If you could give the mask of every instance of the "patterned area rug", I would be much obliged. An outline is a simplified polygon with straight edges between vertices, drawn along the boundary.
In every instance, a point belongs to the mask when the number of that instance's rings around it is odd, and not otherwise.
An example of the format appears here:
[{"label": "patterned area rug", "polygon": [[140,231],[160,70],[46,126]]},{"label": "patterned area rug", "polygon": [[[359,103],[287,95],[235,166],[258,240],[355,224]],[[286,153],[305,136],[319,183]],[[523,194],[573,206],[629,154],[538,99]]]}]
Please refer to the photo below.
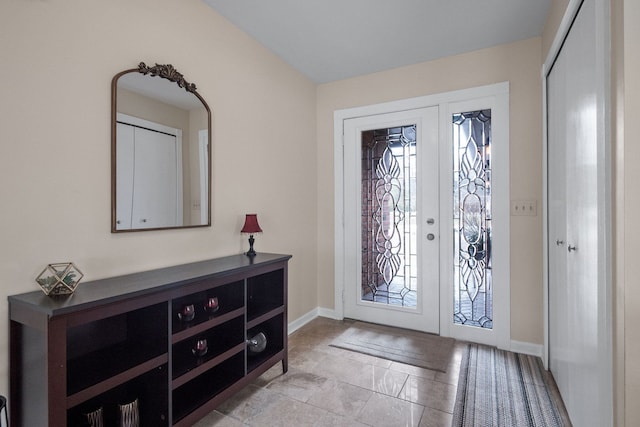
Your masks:
[{"label": "patterned area rug", "polygon": [[564,407],[556,404],[562,405],[555,383],[549,373],[545,371],[539,358],[500,350],[491,347],[470,343],[462,361],[452,425],[453,427],[472,426],[570,426]]},{"label": "patterned area rug", "polygon": [[391,327],[361,322],[357,322],[335,339],[330,345],[336,347],[358,352],[399,362],[438,371],[445,372],[450,361],[453,347],[455,340],[431,334]]}]

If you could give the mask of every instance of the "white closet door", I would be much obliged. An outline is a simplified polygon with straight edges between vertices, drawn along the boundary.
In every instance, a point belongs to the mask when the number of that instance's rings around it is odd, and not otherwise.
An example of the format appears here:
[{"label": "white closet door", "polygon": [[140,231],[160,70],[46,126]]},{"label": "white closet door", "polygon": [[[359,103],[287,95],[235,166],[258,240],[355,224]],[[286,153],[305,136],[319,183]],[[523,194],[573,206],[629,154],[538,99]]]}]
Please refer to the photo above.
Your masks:
[{"label": "white closet door", "polygon": [[171,227],[177,225],[177,178],[176,161],[177,156],[175,136],[140,128],[135,128],[135,155],[133,207],[132,214],[132,222],[133,228],[144,228]]},{"label": "white closet door", "polygon": [[134,127],[117,122],[116,130],[117,134],[116,161],[117,175],[116,188],[117,201],[116,204],[116,230],[127,230],[132,228],[133,188],[134,154]]},{"label": "white closet door", "polygon": [[599,248],[598,217],[598,143],[596,39],[595,0],[585,0],[547,79],[548,143],[549,257],[549,332],[550,366],[574,426],[603,426],[608,424],[606,409],[609,390],[602,388],[601,377],[603,366],[599,358],[606,341],[602,339],[603,321],[599,316],[598,304],[607,304],[599,299]]}]

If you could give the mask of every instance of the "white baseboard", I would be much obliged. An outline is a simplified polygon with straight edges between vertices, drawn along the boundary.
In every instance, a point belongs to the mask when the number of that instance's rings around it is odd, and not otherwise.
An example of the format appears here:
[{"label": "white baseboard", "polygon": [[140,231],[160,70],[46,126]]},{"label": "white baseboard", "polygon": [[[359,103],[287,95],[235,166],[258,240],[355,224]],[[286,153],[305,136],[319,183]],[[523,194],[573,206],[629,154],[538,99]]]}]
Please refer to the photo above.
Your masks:
[{"label": "white baseboard", "polygon": [[343,320],[343,318],[337,316],[337,315],[334,309],[331,309],[320,307],[317,308],[318,312],[318,316],[332,319],[337,320]]},{"label": "white baseboard", "polygon": [[290,334],[294,332],[302,327],[317,317],[324,317],[336,320],[343,320],[337,317],[334,310],[320,307],[316,307],[316,308],[312,310],[298,318],[288,323],[288,333]]},{"label": "white baseboard", "polygon": [[511,340],[510,345],[510,351],[539,357],[542,358],[543,352],[543,345],[530,343]]},{"label": "white baseboard", "polygon": [[302,316],[288,323],[288,333],[291,334],[317,317],[318,317],[318,308],[315,308]]}]

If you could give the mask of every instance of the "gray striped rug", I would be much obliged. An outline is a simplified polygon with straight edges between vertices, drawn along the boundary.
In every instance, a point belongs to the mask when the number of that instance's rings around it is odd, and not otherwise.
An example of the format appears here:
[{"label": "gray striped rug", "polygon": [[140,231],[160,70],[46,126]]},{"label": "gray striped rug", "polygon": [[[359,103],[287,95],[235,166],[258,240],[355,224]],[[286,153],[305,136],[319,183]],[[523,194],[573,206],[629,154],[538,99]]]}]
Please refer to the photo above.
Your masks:
[{"label": "gray striped rug", "polygon": [[533,426],[537,427],[570,426],[566,412],[562,404],[555,384],[549,373],[545,371],[539,358],[531,356],[504,351],[491,347],[470,343],[462,361],[452,424],[453,427],[506,426]]}]

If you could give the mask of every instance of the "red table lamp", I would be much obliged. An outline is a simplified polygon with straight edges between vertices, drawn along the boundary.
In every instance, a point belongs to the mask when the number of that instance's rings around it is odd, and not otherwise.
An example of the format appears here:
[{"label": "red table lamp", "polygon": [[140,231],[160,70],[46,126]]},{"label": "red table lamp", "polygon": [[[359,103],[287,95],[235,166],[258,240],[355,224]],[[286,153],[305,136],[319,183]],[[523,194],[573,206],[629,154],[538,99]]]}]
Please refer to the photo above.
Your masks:
[{"label": "red table lamp", "polygon": [[257,214],[246,214],[245,222],[243,227],[240,233],[245,233],[250,234],[249,240],[250,248],[246,255],[251,257],[256,255],[253,245],[255,241],[253,234],[256,233],[263,232],[259,225],[257,218]]}]

